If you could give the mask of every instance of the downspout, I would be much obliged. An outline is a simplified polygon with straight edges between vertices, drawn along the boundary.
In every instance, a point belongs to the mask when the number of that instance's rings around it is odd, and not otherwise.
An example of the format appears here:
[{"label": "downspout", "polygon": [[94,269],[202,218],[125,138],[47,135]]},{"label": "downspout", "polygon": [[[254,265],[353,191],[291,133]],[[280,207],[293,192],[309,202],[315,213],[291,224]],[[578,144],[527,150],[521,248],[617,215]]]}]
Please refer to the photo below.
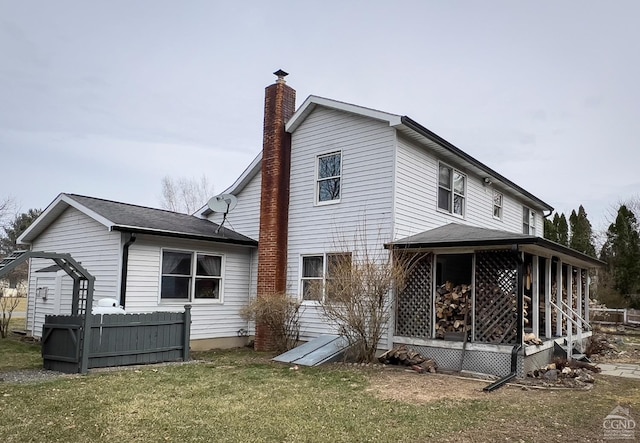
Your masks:
[{"label": "downspout", "polygon": [[511,356],[511,373],[482,389],[486,392],[491,392],[499,388],[517,376],[517,368],[518,354],[522,348],[523,338],[523,265],[524,261],[518,249],[518,245],[514,245],[514,253],[516,254],[517,266],[517,290],[516,294],[517,304],[517,334],[516,343],[512,349]]},{"label": "downspout", "polygon": [[127,278],[128,274],[128,266],[129,248],[136,240],[136,233],[131,233],[128,241],[124,244],[123,248],[122,257],[122,269],[120,291],[120,305],[125,309],[126,299]]}]

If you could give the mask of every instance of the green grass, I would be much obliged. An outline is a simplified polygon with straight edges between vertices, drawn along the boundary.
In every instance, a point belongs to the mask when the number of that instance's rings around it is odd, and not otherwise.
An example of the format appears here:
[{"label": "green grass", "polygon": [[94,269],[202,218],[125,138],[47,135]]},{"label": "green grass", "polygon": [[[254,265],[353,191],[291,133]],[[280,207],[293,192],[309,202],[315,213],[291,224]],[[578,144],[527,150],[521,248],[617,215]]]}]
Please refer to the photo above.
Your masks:
[{"label": "green grass", "polygon": [[[436,401],[419,403],[411,400],[411,383],[418,380],[428,388],[431,379],[453,388],[461,383],[457,378],[375,369],[359,370],[336,366],[295,370],[268,362],[268,356],[245,349],[195,354],[205,362],[178,366],[145,367],[138,370],[123,370],[21,385],[0,382],[0,432],[3,442],[52,441],[71,442],[115,441],[323,442],[468,441],[583,441],[599,437],[604,417],[618,404],[630,406],[636,420],[640,419],[640,381],[599,377],[592,391],[544,391],[509,388],[485,395],[476,386],[468,399],[452,396]],[[371,389],[382,376],[387,382],[391,373],[391,380],[403,378],[406,401],[389,400],[382,392]],[[11,359],[21,354],[11,347]],[[25,354],[33,354],[31,347],[18,343],[26,347]]]},{"label": "green grass", "polygon": [[[11,335],[10,337],[4,339],[0,339],[0,373],[11,370],[24,369],[41,368],[42,364],[41,349],[39,343],[33,343],[24,341],[18,336]],[[24,319],[12,319],[10,325],[10,329],[20,329],[24,328]]]}]

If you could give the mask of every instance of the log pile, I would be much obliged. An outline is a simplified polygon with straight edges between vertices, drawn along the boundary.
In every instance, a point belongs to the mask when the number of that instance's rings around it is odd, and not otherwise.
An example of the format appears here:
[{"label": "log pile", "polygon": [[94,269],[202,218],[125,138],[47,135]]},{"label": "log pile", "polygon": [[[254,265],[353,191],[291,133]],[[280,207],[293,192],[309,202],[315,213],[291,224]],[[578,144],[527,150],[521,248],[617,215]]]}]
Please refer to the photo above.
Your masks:
[{"label": "log pile", "polygon": [[524,336],[524,340],[525,344],[530,345],[542,345],[543,341],[536,336],[536,334],[532,333],[526,333]]},{"label": "log pile", "polygon": [[435,373],[437,369],[435,361],[428,359],[417,352],[410,350],[404,345],[396,347],[382,354],[378,359],[381,363],[395,365],[408,366],[417,372],[422,373],[426,372]]},{"label": "log pile", "polygon": [[543,367],[535,370],[528,373],[526,377],[540,380],[545,385],[562,385],[568,387],[583,387],[587,384],[592,384],[594,381],[592,374],[600,372],[600,368],[594,365],[575,360],[568,361],[564,359],[556,359],[554,362]]},{"label": "log pile", "polygon": [[436,338],[445,338],[445,333],[459,333],[462,339],[464,335],[466,323],[466,331],[470,331],[471,315],[471,285],[455,285],[448,281],[436,289],[437,294],[435,306],[436,312]]},{"label": "log pile", "polygon": [[[482,282],[478,284],[476,294],[476,303],[478,303],[476,318],[476,339],[493,343],[501,343],[515,339],[517,332],[517,299],[514,293],[505,293],[499,285],[493,282]],[[523,316],[527,325],[528,307],[531,299],[525,295],[523,310]]]}]

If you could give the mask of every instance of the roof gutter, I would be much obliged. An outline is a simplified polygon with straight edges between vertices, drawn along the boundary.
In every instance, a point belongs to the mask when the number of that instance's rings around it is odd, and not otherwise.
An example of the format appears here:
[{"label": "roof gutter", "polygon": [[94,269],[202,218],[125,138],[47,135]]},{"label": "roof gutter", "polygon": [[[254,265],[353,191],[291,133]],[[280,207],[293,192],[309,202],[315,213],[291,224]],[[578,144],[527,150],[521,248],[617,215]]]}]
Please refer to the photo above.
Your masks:
[{"label": "roof gutter", "polygon": [[203,235],[166,231],[157,230],[153,229],[124,226],[115,225],[111,229],[115,231],[153,235],[166,237],[179,238],[198,240],[235,245],[256,247],[258,243],[257,241],[249,239],[246,240],[242,239],[222,238]]},{"label": "roof gutter", "polygon": [[[392,242],[384,244],[384,249],[433,249],[457,247],[499,246],[506,246],[513,245],[514,239],[504,238],[506,239],[485,240],[453,241],[446,241],[435,243],[394,243]],[[517,240],[519,245],[537,245],[559,253],[571,256],[582,261],[590,263],[594,266],[604,266],[607,264],[600,260],[541,237],[529,236],[531,237],[523,237]]]},{"label": "roof gutter", "polygon": [[514,188],[520,193],[547,210],[553,211],[553,207],[546,203],[540,199],[484,164],[444,139],[413,120],[406,116],[401,116],[401,123],[412,130],[420,134],[434,142],[444,147],[454,154],[462,158],[466,161],[486,172],[502,182]]}]

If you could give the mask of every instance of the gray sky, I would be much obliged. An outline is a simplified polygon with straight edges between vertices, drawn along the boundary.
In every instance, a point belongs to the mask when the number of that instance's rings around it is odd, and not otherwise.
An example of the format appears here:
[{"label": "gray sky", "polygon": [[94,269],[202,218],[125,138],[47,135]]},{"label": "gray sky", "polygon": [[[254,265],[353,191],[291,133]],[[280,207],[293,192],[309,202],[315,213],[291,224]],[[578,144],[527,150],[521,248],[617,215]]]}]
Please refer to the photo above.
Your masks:
[{"label": "gray sky", "polygon": [[264,87],[273,82],[272,72],[279,68],[289,71],[288,84],[297,90],[299,105],[310,93],[409,116],[565,213],[583,203],[595,229],[605,227],[605,216],[617,202],[640,194],[640,86],[640,2],[634,1],[332,1],[119,1],[28,1],[0,0],[0,148],[3,180],[0,196],[13,195],[24,209],[46,206],[62,191],[158,207],[162,176],[208,177],[219,193],[232,183],[260,150]]}]

